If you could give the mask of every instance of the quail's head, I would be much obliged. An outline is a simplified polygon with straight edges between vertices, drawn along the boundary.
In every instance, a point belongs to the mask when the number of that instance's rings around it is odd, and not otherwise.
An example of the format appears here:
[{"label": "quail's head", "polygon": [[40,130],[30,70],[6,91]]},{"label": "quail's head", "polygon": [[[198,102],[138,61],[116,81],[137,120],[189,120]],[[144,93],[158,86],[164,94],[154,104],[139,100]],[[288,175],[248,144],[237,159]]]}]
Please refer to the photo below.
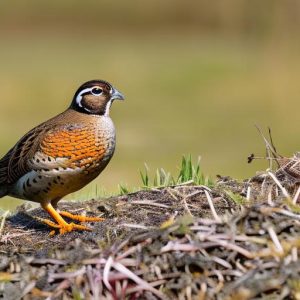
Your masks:
[{"label": "quail's head", "polygon": [[71,104],[71,108],[77,111],[88,114],[108,116],[111,105],[114,100],[124,100],[124,96],[108,82],[101,80],[91,80],[81,85],[75,94],[73,100]]}]

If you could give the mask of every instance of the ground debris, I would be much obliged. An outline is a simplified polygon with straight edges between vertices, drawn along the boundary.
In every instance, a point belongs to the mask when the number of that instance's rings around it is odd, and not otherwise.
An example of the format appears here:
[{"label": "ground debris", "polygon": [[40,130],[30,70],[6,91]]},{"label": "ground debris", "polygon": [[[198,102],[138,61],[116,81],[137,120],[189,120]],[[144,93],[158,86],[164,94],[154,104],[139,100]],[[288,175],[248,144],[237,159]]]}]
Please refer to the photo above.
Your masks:
[{"label": "ground debris", "polygon": [[267,173],[259,177],[240,183],[228,177],[220,177],[216,186],[211,191],[208,187],[187,185],[148,190],[109,199],[87,201],[82,203],[72,202],[63,202],[60,207],[75,213],[97,214],[107,218],[103,223],[94,223],[92,232],[76,232],[60,236],[50,237],[48,228],[34,220],[32,216],[47,217],[41,209],[21,209],[7,220],[0,237],[0,299],[227,299],[299,299],[300,287],[300,217],[297,199],[292,197],[297,192],[297,186],[288,185],[285,191],[291,195],[288,199],[282,189],[286,187],[283,180],[281,188],[271,175]]}]

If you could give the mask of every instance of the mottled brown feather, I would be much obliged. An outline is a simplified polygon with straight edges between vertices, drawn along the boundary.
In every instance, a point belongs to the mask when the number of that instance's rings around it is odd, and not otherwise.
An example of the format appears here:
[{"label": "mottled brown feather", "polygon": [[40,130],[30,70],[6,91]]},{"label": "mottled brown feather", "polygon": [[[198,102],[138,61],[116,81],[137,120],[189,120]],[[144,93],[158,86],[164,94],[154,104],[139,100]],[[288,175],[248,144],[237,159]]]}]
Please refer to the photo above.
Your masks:
[{"label": "mottled brown feather", "polygon": [[15,183],[16,181],[30,170],[27,163],[29,159],[33,157],[34,154],[38,147],[39,139],[46,128],[43,123],[41,125],[33,129],[24,136],[18,142],[0,161],[0,185],[7,185]]}]

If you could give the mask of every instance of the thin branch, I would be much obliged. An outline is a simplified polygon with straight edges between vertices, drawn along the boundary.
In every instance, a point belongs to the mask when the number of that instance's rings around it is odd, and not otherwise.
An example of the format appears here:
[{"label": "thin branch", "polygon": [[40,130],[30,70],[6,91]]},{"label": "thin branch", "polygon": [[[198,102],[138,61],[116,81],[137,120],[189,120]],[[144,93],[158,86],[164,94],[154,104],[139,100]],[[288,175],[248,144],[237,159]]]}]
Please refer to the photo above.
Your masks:
[{"label": "thin branch", "polygon": [[222,221],[220,217],[218,215],[214,207],[212,199],[210,195],[207,190],[204,190],[206,196],[211,210],[213,216],[215,220],[219,223],[223,222]]},{"label": "thin branch", "polygon": [[293,198],[292,202],[293,204],[297,204],[297,201],[299,197],[300,193],[300,186],[299,186],[295,195]]},{"label": "thin branch", "polygon": [[277,250],[280,254],[283,254],[284,252],[284,250],[281,244],[275,231],[273,227],[269,226],[267,229],[270,236]]},{"label": "thin branch", "polygon": [[159,207],[166,208],[171,208],[168,206],[163,204],[157,203],[155,203],[156,199],[155,201],[147,200],[136,200],[129,202],[132,204],[146,205]]},{"label": "thin branch", "polygon": [[4,212],[1,217],[0,232],[0,236],[1,238],[2,234],[4,227],[5,222],[7,217],[9,213],[8,209],[7,211]]},{"label": "thin branch", "polygon": [[281,184],[274,174],[271,172],[269,171],[267,172],[269,175],[274,181],[281,190],[283,194],[286,198],[291,199],[291,197],[287,191]]}]

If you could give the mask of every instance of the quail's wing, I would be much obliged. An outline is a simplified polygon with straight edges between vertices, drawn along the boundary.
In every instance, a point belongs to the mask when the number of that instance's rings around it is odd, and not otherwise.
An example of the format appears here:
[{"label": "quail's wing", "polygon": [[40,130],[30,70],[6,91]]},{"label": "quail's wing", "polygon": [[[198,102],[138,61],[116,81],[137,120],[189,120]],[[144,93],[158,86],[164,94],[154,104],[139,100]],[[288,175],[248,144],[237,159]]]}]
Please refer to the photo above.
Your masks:
[{"label": "quail's wing", "polygon": [[38,146],[39,139],[43,131],[46,130],[45,126],[41,125],[30,131],[18,141],[16,145],[0,160],[0,185],[11,184],[17,181],[21,177],[25,174],[30,171],[30,169],[27,163],[28,159],[33,156]]},{"label": "quail's wing", "polygon": [[40,125],[30,131],[0,160],[0,185],[15,183],[21,177],[32,170],[40,170],[44,169],[49,170],[62,167],[68,167],[70,163],[70,159],[73,155],[74,141],[77,134],[81,126],[79,125],[67,125],[59,124],[55,126],[53,124],[47,122]]}]

